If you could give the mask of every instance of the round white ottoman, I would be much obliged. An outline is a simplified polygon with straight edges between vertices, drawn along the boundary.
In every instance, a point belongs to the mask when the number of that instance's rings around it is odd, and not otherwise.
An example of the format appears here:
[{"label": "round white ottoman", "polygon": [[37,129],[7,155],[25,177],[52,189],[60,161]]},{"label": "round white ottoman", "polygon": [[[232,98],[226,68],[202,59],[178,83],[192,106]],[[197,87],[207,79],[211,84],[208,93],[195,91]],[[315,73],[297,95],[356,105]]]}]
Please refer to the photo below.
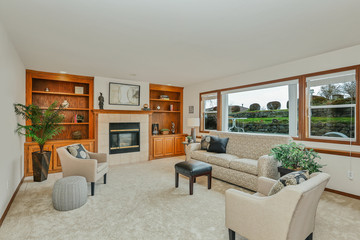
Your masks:
[{"label": "round white ottoman", "polygon": [[86,178],[81,176],[70,176],[57,180],[54,185],[52,197],[53,205],[56,210],[63,211],[73,210],[82,206],[87,202],[87,197],[88,195]]}]

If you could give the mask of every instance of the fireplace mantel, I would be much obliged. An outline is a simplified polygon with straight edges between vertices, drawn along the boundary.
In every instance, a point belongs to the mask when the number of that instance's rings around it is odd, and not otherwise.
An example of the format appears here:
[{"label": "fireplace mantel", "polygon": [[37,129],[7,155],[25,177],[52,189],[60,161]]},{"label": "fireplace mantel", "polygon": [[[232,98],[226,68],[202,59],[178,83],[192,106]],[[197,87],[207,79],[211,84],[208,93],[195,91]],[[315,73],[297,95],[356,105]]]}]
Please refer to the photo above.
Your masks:
[{"label": "fireplace mantel", "polygon": [[96,109],[92,110],[94,114],[148,114],[150,115],[154,112],[152,111],[136,110],[109,110],[99,109]]}]

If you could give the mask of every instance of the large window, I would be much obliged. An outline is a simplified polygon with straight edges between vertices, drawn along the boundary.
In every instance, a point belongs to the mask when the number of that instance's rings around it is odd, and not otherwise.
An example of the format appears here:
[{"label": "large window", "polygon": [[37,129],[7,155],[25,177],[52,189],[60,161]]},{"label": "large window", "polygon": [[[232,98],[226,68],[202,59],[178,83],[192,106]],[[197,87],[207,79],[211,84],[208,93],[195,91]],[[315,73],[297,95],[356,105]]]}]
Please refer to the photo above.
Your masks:
[{"label": "large window", "polygon": [[239,89],[228,92],[223,92],[223,109],[225,110],[223,113],[223,124],[222,129],[227,131],[236,132],[262,133],[275,134],[284,134],[293,136],[297,136],[298,108],[297,104],[298,94],[298,80],[294,80],[275,84],[262,85],[250,88]]},{"label": "large window", "polygon": [[290,135],[297,140],[339,143],[345,144],[350,142],[356,145],[360,145],[360,123],[359,119],[360,107],[358,96],[360,89],[360,65],[302,75],[294,77],[232,88],[216,90],[212,93],[201,93],[201,131],[220,129],[223,131]]},{"label": "large window", "polygon": [[323,138],[341,140],[355,139],[355,135],[356,127],[355,123],[357,114],[356,113],[356,70],[349,70],[351,71],[346,71],[329,74],[310,77],[306,79],[307,83],[308,106],[309,136],[311,138]]},{"label": "large window", "polygon": [[201,130],[206,131],[213,130],[217,130],[217,116],[218,118],[217,109],[217,92],[213,93],[205,94],[201,95],[201,110],[202,114],[201,119],[202,123],[201,126],[203,126]]}]

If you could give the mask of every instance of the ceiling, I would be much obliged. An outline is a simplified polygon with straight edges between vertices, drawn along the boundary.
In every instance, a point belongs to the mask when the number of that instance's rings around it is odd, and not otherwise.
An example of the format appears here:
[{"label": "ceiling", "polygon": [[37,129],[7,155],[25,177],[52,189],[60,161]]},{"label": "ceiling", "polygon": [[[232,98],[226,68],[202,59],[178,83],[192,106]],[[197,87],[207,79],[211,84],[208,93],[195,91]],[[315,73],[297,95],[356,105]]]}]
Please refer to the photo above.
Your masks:
[{"label": "ceiling", "polygon": [[335,50],[360,44],[360,0],[271,0],[150,0],[60,0],[56,1],[42,0],[0,0],[0,19],[9,34],[23,61],[26,68],[54,72],[65,71],[69,73],[146,81],[156,83],[185,86],[193,83],[225,77]]}]

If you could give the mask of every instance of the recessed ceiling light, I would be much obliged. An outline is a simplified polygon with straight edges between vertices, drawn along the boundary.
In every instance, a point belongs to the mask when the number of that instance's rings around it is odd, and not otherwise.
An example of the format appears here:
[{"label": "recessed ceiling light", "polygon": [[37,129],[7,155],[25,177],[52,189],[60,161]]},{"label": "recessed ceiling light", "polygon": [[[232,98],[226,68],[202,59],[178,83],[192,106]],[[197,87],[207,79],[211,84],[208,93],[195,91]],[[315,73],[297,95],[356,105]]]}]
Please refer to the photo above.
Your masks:
[{"label": "recessed ceiling light", "polygon": [[59,71],[59,73],[64,74],[68,73],[65,71]]}]

